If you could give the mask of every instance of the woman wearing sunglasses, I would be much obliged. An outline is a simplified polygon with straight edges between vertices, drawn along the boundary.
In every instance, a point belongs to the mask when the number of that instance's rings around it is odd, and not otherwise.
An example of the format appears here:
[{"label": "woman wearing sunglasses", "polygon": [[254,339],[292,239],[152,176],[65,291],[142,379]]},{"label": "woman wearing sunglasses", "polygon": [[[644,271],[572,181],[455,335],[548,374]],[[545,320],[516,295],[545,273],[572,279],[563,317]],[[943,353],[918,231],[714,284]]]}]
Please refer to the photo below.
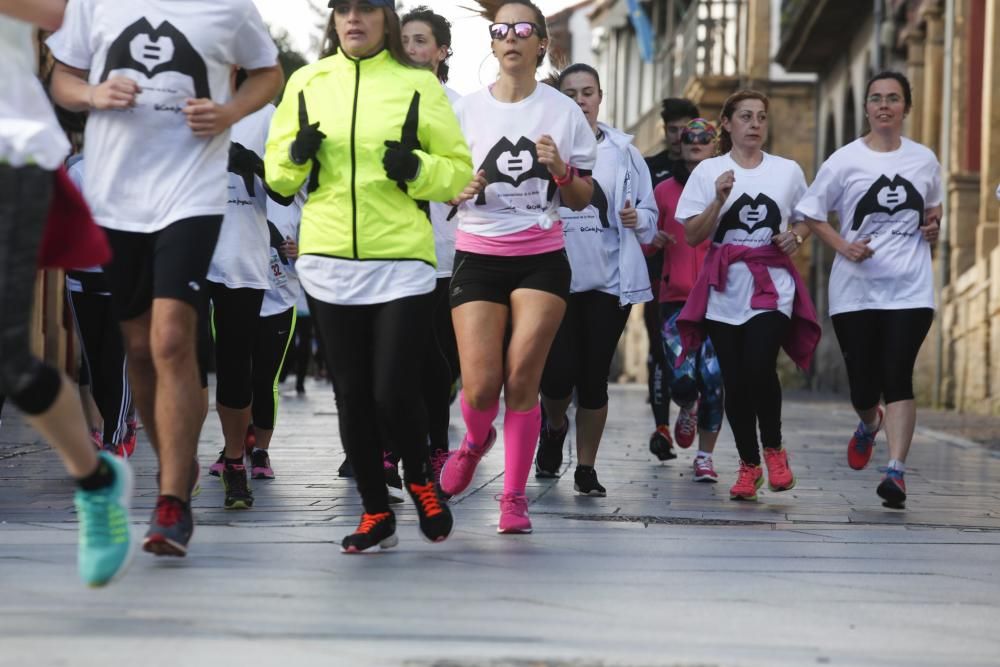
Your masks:
[{"label": "woman wearing sunglasses", "polygon": [[402,45],[400,24],[392,0],[333,0],[323,59],[294,73],[273,119],[266,155],[266,176],[277,193],[291,197],[308,179],[310,195],[302,211],[297,269],[324,345],[336,395],[341,436],[365,507],[358,529],[341,542],[344,553],[357,553],[398,543],[383,471],[383,437],[388,437],[404,462],[405,485],[417,509],[422,535],[435,543],[448,537],[453,520],[432,479],[427,448],[426,418],[422,402],[416,401],[422,357],[412,351],[423,348],[429,332],[436,276],[433,232],[419,202],[448,200],[460,193],[473,174],[468,149],[444,91],[434,75],[411,62]]},{"label": "woman wearing sunglasses", "polygon": [[580,211],[590,203],[594,188],[589,177],[596,159],[596,139],[582,111],[571,99],[536,80],[536,68],[543,62],[548,41],[543,13],[528,0],[510,0],[499,5],[491,17],[492,50],[501,68],[496,83],[457,102],[456,111],[473,153],[477,175],[459,198],[455,267],[451,285],[451,304],[461,363],[463,389],[461,407],[467,431],[460,449],[451,455],[442,471],[441,488],[452,496],[469,486],[480,458],[493,446],[497,433],[491,425],[498,412],[501,389],[505,398],[504,433],[505,471],[498,529],[502,534],[531,532],[525,490],[540,430],[539,388],[542,368],[565,311],[570,285],[570,266],[564,250],[560,206]]},{"label": "woman wearing sunglasses", "polygon": [[687,354],[682,354],[683,346],[676,322],[700,273],[712,241],[707,238],[693,247],[684,241],[684,228],[675,218],[677,205],[690,174],[698,164],[713,155],[718,135],[715,125],[704,119],[697,118],[688,122],[681,132],[681,150],[684,167],[654,189],[659,213],[659,230],[653,244],[664,248],[664,259],[661,273],[663,282],[659,290],[659,302],[661,313],[661,344],[665,355],[667,380],[673,399],[681,408],[675,423],[675,441],[681,449],[690,447],[698,434],[699,450],[693,462],[694,481],[713,483],[718,481],[712,457],[723,419],[723,392],[721,371],[716,353],[710,339],[706,337],[699,348]]},{"label": "woman wearing sunglasses", "polygon": [[[447,218],[452,207],[440,202],[430,202],[430,214],[434,235],[437,264],[437,281],[434,293],[432,320],[432,334],[425,349],[421,375],[422,383],[421,392],[428,415],[430,458],[435,480],[439,482],[440,472],[450,450],[448,435],[453,387],[459,376],[458,354],[448,297],[455,252],[455,223]],[[421,5],[402,17],[402,40],[407,53],[415,63],[429,67],[440,81],[450,102],[454,105],[460,98],[459,94],[447,86],[452,37],[451,24],[446,18]]]},{"label": "woman wearing sunglasses", "polygon": [[777,492],[794,488],[795,482],[781,436],[782,390],[776,367],[779,348],[783,347],[799,366],[807,369],[820,334],[809,295],[789,257],[800,247],[809,230],[793,216],[794,207],[806,189],[804,174],[795,162],[763,152],[768,130],[768,97],[747,89],[728,97],[723,109],[719,156],[702,161],[693,171],[678,201],[675,216],[684,226],[686,241],[695,247],[711,237],[713,246],[676,322],[684,344],[683,355],[699,348],[706,333],[716,351],[724,380],[726,412],[740,456],[739,474],[729,494],[733,500],[756,500],[763,478],[757,431],[759,427],[770,490]]},{"label": "woman wearing sunglasses", "polygon": [[[821,167],[811,187],[796,208],[819,238],[837,252],[829,279],[830,313],[848,372],[852,404],[861,420],[846,450],[849,467],[863,470],[871,459],[875,439],[884,422],[888,437],[889,461],[887,473],[876,490],[887,507],[902,508],[906,499],[905,462],[912,440],[916,417],[912,378],[917,355],[933,321],[935,306],[931,249],[938,239],[942,197],[940,164],[931,150],[902,136],[904,120],[911,107],[912,97],[908,79],[897,72],[882,72],[868,83],[864,112],[872,131],[835,152]],[[840,222],[839,232],[826,222],[830,211],[837,211]]]},{"label": "woman wearing sunglasses", "polygon": [[563,456],[563,446],[569,427],[566,413],[576,390],[576,444],[578,464],[574,474],[574,489],[581,494],[600,497],[607,495],[594,467],[608,412],[608,378],[610,365],[633,303],[649,301],[653,298],[641,244],[653,240],[657,214],[648,167],[640,152],[631,144],[632,137],[596,120],[603,96],[598,72],[588,65],[576,64],[561,72],[556,86],[580,106],[599,145],[593,177],[594,195],[589,206],[578,212],[564,207],[559,210],[572,276],[566,313],[547,358],[541,384],[543,421],[536,460],[536,477],[557,477]]}]

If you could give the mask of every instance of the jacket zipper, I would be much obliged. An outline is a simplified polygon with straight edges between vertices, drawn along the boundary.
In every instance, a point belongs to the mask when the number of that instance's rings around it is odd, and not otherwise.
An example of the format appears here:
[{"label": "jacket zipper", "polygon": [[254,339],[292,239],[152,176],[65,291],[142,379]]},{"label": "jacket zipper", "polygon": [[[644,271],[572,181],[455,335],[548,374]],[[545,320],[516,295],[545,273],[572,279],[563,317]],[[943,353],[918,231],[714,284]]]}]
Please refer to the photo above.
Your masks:
[{"label": "jacket zipper", "polygon": [[360,84],[360,62],[355,60],[356,75],[355,88],[353,104],[350,146],[351,160],[351,187],[352,209],[352,225],[353,257],[355,260],[359,259],[358,242],[357,213],[356,173],[357,169],[355,140],[356,142],[356,128],[358,101]]}]

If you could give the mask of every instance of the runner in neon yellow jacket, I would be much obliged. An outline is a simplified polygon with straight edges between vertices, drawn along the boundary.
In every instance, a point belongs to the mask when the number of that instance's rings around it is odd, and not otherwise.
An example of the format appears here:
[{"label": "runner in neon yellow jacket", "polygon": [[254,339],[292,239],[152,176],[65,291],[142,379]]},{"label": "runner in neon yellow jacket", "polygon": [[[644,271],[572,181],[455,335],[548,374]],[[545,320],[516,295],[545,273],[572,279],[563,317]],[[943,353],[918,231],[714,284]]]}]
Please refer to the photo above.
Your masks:
[{"label": "runner in neon yellow jacket", "polygon": [[470,152],[441,85],[430,71],[413,66],[403,47],[394,0],[330,0],[333,13],[326,32],[326,57],[294,74],[273,120],[264,164],[270,188],[287,196],[309,181],[310,196],[303,210],[296,267],[322,341],[335,391],[341,439],[365,508],[356,531],[340,543],[345,554],[395,546],[395,516],[389,505],[382,444],[387,442],[402,459],[405,479],[390,481],[406,488],[416,507],[420,532],[433,543],[449,537],[454,521],[430,471],[426,416],[419,395],[423,351],[430,336],[436,278],[433,228],[420,202],[451,200],[467,187],[473,176]]},{"label": "runner in neon yellow jacket", "polygon": [[[349,259],[419,259],[435,266],[433,230],[418,201],[447,201],[458,195],[472,178],[471,154],[444,91],[431,71],[402,65],[385,49],[368,58],[352,59],[341,51],[297,71],[289,80],[283,100],[273,118],[265,157],[267,180],[272,189],[285,196],[293,195],[309,179],[311,192],[302,214],[299,251],[304,255],[314,254]],[[415,146],[420,165],[416,178],[402,184],[389,180],[382,165],[387,141],[398,141],[404,146]],[[302,124],[317,124],[325,136],[315,159],[300,165],[291,160],[290,148]]]}]

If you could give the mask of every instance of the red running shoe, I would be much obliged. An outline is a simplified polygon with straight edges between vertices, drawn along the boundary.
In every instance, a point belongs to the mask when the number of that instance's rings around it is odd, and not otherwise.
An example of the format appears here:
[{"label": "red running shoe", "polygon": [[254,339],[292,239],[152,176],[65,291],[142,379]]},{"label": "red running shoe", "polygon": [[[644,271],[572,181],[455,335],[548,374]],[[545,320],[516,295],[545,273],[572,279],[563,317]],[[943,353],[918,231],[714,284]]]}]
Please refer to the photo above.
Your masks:
[{"label": "red running shoe", "polygon": [[734,500],[757,501],[757,491],[764,483],[762,467],[758,465],[752,465],[741,461],[736,483],[730,488],[730,498]]},{"label": "red running shoe", "polygon": [[884,414],[882,407],[878,406],[877,412],[878,418],[876,428],[872,433],[868,433],[863,422],[859,422],[858,426],[849,443],[847,454],[848,465],[855,470],[862,470],[867,466],[871,458],[877,434],[882,427]]},{"label": "red running shoe", "polygon": [[763,448],[763,455],[764,461],[768,474],[768,485],[770,490],[776,492],[784,491],[792,489],[796,483],[795,478],[788,464],[788,457],[786,449],[783,447],[779,449]]},{"label": "red running shoe", "polygon": [[675,422],[674,433],[675,441],[678,447],[685,449],[689,448],[693,443],[698,430],[698,403],[696,402],[689,408],[681,408]]}]

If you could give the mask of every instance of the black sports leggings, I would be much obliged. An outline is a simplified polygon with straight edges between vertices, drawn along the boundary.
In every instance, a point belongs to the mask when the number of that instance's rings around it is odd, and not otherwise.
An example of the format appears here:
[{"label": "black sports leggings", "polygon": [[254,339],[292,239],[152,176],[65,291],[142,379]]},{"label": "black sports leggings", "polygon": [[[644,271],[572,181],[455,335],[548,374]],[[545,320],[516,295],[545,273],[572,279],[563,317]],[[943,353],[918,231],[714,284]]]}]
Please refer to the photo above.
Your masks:
[{"label": "black sports leggings", "polygon": [[70,302],[83,350],[85,364],[89,371],[91,391],[104,421],[103,441],[107,446],[121,443],[125,438],[132,401],[131,391],[127,376],[127,366],[123,338],[113,308],[112,298],[108,295],[80,292],[70,292]]},{"label": "black sports leggings", "polygon": [[781,427],[782,392],[776,368],[779,349],[790,324],[789,318],[776,310],[757,315],[742,325],[732,325],[706,319],[705,326],[718,356],[725,392],[725,411],[742,461],[757,466],[761,461],[757,435],[758,424],[760,431],[760,440],[765,448],[780,448],[782,444]]},{"label": "black sports leggings", "polygon": [[858,410],[867,410],[876,406],[882,396],[887,404],[914,398],[912,378],[917,355],[933,321],[934,311],[929,308],[894,310],[866,310],[839,314],[832,317],[835,331],[844,358],[849,380],[852,404]]},{"label": "black sports leggings", "polygon": [[423,357],[421,353],[430,334],[430,320],[433,304],[433,292],[373,305],[334,305],[310,298],[310,309],[323,342],[338,409],[340,436],[352,467],[366,513],[388,512],[388,498],[383,469],[383,442],[390,442],[403,459],[406,482],[425,483],[428,478],[427,418],[423,401],[419,400],[420,374]]},{"label": "black sports leggings", "polygon": [[213,282],[208,282],[210,297],[213,305],[212,320],[215,345],[217,384],[216,403],[224,407],[238,410],[251,406],[253,396],[252,373],[254,346],[260,321],[260,311],[265,290],[241,288],[235,289]]},{"label": "black sports leggings", "polygon": [[546,360],[541,383],[541,393],[549,398],[558,400],[568,398],[576,388],[578,408],[600,410],[608,404],[608,378],[611,362],[628,318],[630,307],[620,308],[618,297],[597,290],[571,294],[568,299],[566,312]]},{"label": "black sports leggings", "polygon": [[8,165],[0,165],[0,394],[6,394],[15,405],[27,415],[39,415],[49,410],[57,398],[62,382],[59,372],[33,355],[30,349],[30,326],[34,296],[38,251],[45,225],[53,186],[53,173],[36,167],[15,168]]},{"label": "black sports leggings", "polygon": [[[296,377],[296,388],[304,388],[304,383],[307,376],[313,349],[314,333],[313,319],[311,315],[297,315],[294,337],[294,370]],[[287,374],[288,364],[282,374]]]},{"label": "black sports leggings", "polygon": [[425,346],[425,354],[421,378],[421,391],[427,412],[429,435],[431,450],[449,451],[448,430],[450,419],[450,401],[452,385],[459,376],[459,365],[456,339],[452,322],[449,295],[450,278],[439,278],[433,296],[433,307],[431,319],[431,333]]},{"label": "black sports leggings", "polygon": [[277,419],[279,378],[295,327],[295,307],[282,313],[266,317],[261,317],[254,347],[252,362],[253,383],[252,416],[254,426],[266,430],[273,430]]},{"label": "black sports leggings", "polygon": [[[670,374],[665,369],[665,361],[662,346],[662,323],[659,304],[652,302],[648,302],[643,305],[643,317],[649,345],[649,353],[647,358],[648,386],[648,399],[657,426],[669,424],[671,399],[669,383]],[[664,286],[662,280],[663,252],[661,251],[646,259],[652,285],[658,285],[661,290]]]}]

